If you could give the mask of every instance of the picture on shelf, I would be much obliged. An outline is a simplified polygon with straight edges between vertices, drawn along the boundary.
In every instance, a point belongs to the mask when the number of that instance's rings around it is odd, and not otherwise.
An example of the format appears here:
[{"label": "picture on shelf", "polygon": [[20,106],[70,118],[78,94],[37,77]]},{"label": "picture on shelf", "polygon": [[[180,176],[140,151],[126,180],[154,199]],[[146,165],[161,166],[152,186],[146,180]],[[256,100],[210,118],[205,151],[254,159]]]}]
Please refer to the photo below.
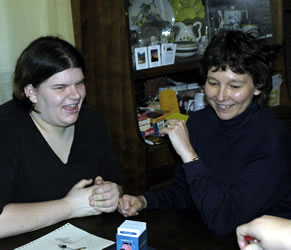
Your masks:
[{"label": "picture on shelf", "polygon": [[135,56],[136,66],[136,70],[139,70],[148,68],[148,60],[147,47],[141,47],[139,48],[135,48]]},{"label": "picture on shelf", "polygon": [[170,44],[162,44],[162,65],[167,65],[174,64],[175,60],[176,48],[176,44],[172,43],[168,43]]},{"label": "picture on shelf", "polygon": [[150,51],[151,55],[151,62],[155,62],[158,61],[159,57],[158,54],[158,50],[156,49],[154,49]]},{"label": "picture on shelf", "polygon": [[160,45],[152,45],[154,46],[149,46],[148,49],[149,65],[149,67],[154,67],[161,66],[161,62],[160,49]]},{"label": "picture on shelf", "polygon": [[138,53],[138,63],[140,64],[144,64],[146,60],[145,58],[145,54],[143,51],[142,53]]}]

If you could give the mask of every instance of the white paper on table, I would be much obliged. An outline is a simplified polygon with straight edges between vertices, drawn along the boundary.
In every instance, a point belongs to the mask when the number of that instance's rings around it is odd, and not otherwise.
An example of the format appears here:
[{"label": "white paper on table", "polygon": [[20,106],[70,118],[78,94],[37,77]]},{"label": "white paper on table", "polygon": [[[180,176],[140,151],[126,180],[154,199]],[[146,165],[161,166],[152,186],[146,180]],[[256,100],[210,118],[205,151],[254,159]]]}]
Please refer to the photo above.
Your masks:
[{"label": "white paper on table", "polygon": [[[76,227],[69,223],[68,223],[63,226],[31,242],[20,247],[14,250],[41,250],[45,249],[54,250],[67,249],[65,250],[76,249],[82,249],[84,246],[84,250],[94,250],[103,249],[109,246],[114,244],[115,242],[96,236],[85,231],[77,227]],[[63,248],[59,247],[63,244]]]}]

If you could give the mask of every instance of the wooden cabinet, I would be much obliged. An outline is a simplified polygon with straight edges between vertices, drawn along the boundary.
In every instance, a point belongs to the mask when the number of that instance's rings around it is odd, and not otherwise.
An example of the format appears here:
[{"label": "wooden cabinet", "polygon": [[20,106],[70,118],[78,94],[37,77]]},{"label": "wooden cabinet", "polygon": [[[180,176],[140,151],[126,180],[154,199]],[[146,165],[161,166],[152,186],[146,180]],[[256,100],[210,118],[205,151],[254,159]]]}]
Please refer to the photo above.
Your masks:
[{"label": "wooden cabinet", "polygon": [[289,0],[284,0],[283,9],[283,20],[284,40],[284,48],[285,60],[286,80],[287,85],[288,89],[289,97],[291,97],[291,30],[289,24],[290,26],[291,20],[291,1]]},{"label": "wooden cabinet", "polygon": [[[136,84],[150,78],[167,74],[177,74],[185,72],[196,74],[199,66],[199,58],[184,63],[144,70],[137,72],[132,69],[131,51],[128,31],[127,6],[127,0],[71,0],[76,42],[76,46],[81,49],[87,64],[86,80],[87,88],[87,102],[98,110],[106,121],[113,140],[114,149],[120,161],[125,180],[125,186],[126,192],[139,193],[156,187],[160,184],[171,180],[177,157],[169,143],[156,146],[150,146],[144,143],[140,135],[136,115]],[[282,2],[278,0],[271,0],[273,20],[278,20],[273,22],[274,38],[275,43],[282,44]],[[276,66],[279,71],[284,70],[284,56],[282,52]],[[289,103],[289,98],[282,93],[282,102]],[[284,92],[287,86],[283,86]]]},{"label": "wooden cabinet", "polygon": [[[87,67],[86,77],[87,93],[87,102],[98,110],[102,115],[106,122],[112,137],[115,152],[120,160],[121,166],[125,179],[125,191],[132,193],[139,193],[148,189],[150,181],[148,177],[150,174],[150,169],[147,164],[152,164],[152,160],[148,158],[148,155],[158,158],[155,149],[150,148],[150,146],[145,144],[140,135],[136,115],[136,107],[134,78],[131,65],[131,59],[129,51],[128,28],[126,12],[126,2],[122,0],[88,0],[84,1],[72,0],[72,9],[76,39],[76,46],[80,48],[85,58]],[[166,151],[168,161],[167,165],[174,167],[175,161],[169,151]],[[165,146],[170,147],[167,143]],[[161,150],[159,146],[157,150]]]}]

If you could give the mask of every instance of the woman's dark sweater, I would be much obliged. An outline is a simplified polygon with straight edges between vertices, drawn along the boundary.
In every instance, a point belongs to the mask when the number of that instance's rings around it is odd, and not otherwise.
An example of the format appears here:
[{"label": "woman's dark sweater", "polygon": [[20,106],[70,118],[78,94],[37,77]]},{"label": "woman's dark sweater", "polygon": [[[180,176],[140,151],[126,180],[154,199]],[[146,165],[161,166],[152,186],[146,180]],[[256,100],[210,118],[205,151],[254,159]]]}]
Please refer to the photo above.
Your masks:
[{"label": "woman's dark sweater", "polygon": [[187,123],[191,143],[201,160],[183,164],[180,161],[177,165],[174,183],[166,188],[157,192],[149,192],[145,194],[148,204],[148,209],[155,208],[171,208],[184,209],[188,208],[198,209],[205,224],[218,235],[225,235],[234,231],[237,226],[264,214],[280,216],[291,219],[291,133],[267,108],[259,110],[257,104],[251,104],[245,112],[230,120],[222,120],[217,117],[213,109],[209,107],[192,114]]}]

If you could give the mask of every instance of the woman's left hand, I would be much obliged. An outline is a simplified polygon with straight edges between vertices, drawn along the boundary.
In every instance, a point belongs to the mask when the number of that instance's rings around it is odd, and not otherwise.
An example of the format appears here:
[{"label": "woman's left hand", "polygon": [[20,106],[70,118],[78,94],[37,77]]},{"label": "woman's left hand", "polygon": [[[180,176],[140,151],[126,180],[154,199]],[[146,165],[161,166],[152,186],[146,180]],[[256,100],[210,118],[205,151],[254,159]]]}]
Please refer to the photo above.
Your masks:
[{"label": "woman's left hand", "polygon": [[160,134],[168,134],[170,140],[175,150],[180,156],[185,164],[185,162],[190,162],[193,158],[197,156],[197,155],[190,142],[188,129],[184,120],[183,120],[172,119],[167,121],[164,125],[163,129],[160,130]]},{"label": "woman's left hand", "polygon": [[122,194],[122,189],[118,184],[108,181],[103,181],[102,177],[98,176],[97,178],[96,176],[95,182],[96,188],[92,191],[92,195],[89,197],[90,201],[90,205],[95,209],[101,212],[107,212],[107,213],[115,211],[117,208],[119,198]]}]

